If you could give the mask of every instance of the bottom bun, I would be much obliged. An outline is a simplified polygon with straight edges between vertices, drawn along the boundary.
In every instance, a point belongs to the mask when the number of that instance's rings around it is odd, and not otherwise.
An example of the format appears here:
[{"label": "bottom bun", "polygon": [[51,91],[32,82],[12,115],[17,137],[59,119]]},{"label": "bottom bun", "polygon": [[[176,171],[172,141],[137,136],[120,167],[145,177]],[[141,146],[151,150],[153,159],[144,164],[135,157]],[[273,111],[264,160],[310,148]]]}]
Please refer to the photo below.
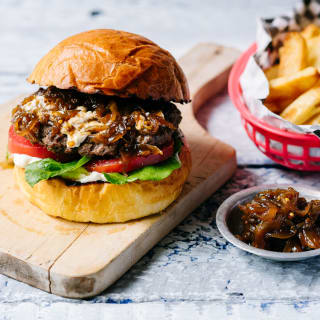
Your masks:
[{"label": "bottom bun", "polygon": [[179,155],[182,164],[181,168],[177,169],[168,177],[160,181],[141,181],[120,185],[105,183],[92,183],[75,186],[67,186],[63,179],[56,178],[39,182],[32,188],[25,180],[24,169],[16,167],[14,168],[15,178],[17,183],[22,191],[32,203],[49,215],[57,217],[61,217],[67,220],[82,222],[106,223],[123,222],[139,218],[160,212],[170,205],[179,195],[191,169],[191,158],[189,150],[184,146]]}]

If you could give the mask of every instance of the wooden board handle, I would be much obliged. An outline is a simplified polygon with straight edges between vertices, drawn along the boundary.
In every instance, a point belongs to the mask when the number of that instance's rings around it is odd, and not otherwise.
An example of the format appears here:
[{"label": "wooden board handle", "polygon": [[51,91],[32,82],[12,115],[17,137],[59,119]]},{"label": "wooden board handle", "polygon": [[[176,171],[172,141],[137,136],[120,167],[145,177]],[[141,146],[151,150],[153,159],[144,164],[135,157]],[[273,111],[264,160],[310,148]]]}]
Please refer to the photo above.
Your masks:
[{"label": "wooden board handle", "polygon": [[184,71],[188,80],[192,101],[192,107],[195,113],[199,109],[202,104],[222,90],[226,86],[231,68],[234,63],[239,56],[241,52],[237,49],[225,47],[212,43],[200,43],[187,52],[179,61],[179,63]]},{"label": "wooden board handle", "polygon": [[[193,164],[196,164],[198,155],[194,153],[197,150],[210,150],[214,142],[210,134],[196,121],[195,114],[202,105],[209,99],[214,96],[226,87],[230,71],[232,66],[240,54],[240,50],[220,46],[212,43],[200,43],[193,48],[178,61],[187,76],[190,89],[192,102],[186,105],[182,105],[180,108],[183,112],[183,119],[181,125],[183,131],[187,137],[193,151]],[[201,142],[201,148],[198,147]]]}]

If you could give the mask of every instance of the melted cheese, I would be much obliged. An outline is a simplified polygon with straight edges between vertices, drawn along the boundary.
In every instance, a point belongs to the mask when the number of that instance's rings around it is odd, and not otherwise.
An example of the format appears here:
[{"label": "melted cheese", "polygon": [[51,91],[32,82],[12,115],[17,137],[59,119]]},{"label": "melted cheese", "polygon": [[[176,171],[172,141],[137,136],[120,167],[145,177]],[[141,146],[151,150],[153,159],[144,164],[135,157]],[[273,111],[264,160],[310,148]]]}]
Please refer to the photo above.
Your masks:
[{"label": "melted cheese", "polygon": [[[82,142],[90,135],[97,132],[105,130],[109,124],[105,124],[98,121],[96,111],[88,111],[84,106],[79,106],[75,109],[79,112],[72,117],[67,121],[63,123],[61,128],[61,132],[67,136],[67,147],[72,148],[79,147]],[[25,111],[35,113],[41,118],[44,111],[49,117],[53,122],[56,118],[59,111],[56,110],[56,106],[52,105],[46,100],[44,96],[34,96],[34,98],[21,106]]]},{"label": "melted cheese", "polygon": [[48,104],[45,100],[44,96],[35,96],[32,100],[28,102],[23,105],[22,106],[23,109],[29,112],[37,112],[42,109],[49,110],[54,109],[55,107],[54,105]]},{"label": "melted cheese", "polygon": [[97,116],[95,111],[86,111],[85,107],[80,106],[76,108],[79,112],[74,116],[64,123],[61,130],[62,133],[67,135],[67,144],[69,148],[79,147],[82,142],[91,134],[93,130],[104,130],[106,127],[106,125],[102,123],[97,121]]}]

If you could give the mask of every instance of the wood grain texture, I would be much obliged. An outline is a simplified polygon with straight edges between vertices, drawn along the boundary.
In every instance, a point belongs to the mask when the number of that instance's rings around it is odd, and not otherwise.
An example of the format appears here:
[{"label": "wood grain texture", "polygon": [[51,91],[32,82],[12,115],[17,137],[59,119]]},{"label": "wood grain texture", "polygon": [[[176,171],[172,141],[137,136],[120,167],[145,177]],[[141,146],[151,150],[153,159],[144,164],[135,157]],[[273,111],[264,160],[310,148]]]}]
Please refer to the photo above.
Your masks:
[{"label": "wood grain texture", "polygon": [[[210,44],[200,44],[193,49],[179,61],[188,78],[194,102],[180,107],[183,114],[182,128],[190,145],[193,163],[192,172],[179,198],[165,211],[150,217],[120,224],[99,225],[84,223],[75,223],[49,217],[25,200],[13,180],[11,168],[0,170],[0,224],[2,231],[0,235],[0,272],[46,291],[71,298],[82,298],[96,295],[114,282],[194,209],[230,178],[236,167],[236,161],[234,149],[209,135],[197,122],[194,117],[194,112],[206,99],[215,94],[225,86],[230,68],[238,55],[238,51]],[[0,118],[0,134],[1,156],[4,157],[9,121],[9,110],[17,102],[12,102],[1,106],[3,114]]]}]

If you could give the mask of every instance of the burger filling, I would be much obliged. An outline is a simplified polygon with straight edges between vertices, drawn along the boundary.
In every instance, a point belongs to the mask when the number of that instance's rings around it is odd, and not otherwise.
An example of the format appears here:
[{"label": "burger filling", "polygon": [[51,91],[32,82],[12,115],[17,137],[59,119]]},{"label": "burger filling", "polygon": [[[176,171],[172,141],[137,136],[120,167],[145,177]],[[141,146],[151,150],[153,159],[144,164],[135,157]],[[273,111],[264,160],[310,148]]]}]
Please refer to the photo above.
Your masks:
[{"label": "burger filling", "polygon": [[[63,90],[53,87],[39,90],[25,99],[12,110],[12,125],[9,136],[9,151],[13,153],[16,166],[26,167],[26,177],[31,172],[34,176],[40,172],[44,178],[49,175],[42,172],[51,166],[51,170],[55,171],[53,176],[58,176],[84,183],[95,181],[102,181],[114,183],[127,183],[141,178],[128,179],[130,175],[137,174],[137,169],[151,170],[152,165],[164,166],[168,162],[171,167],[177,169],[177,164],[169,161],[173,159],[178,160],[174,155],[179,147],[179,132],[178,127],[181,120],[181,113],[174,104],[162,101],[142,100],[134,98],[125,99],[113,96],[108,96],[97,94],[86,94],[73,90]],[[11,147],[10,139],[15,141],[24,138],[29,144],[32,152],[17,149]],[[146,176],[145,180],[158,180],[166,175],[155,176],[164,168],[158,170],[153,168],[153,173]],[[33,152],[36,147],[42,151],[38,154]],[[115,169],[115,161],[118,163]]]}]

